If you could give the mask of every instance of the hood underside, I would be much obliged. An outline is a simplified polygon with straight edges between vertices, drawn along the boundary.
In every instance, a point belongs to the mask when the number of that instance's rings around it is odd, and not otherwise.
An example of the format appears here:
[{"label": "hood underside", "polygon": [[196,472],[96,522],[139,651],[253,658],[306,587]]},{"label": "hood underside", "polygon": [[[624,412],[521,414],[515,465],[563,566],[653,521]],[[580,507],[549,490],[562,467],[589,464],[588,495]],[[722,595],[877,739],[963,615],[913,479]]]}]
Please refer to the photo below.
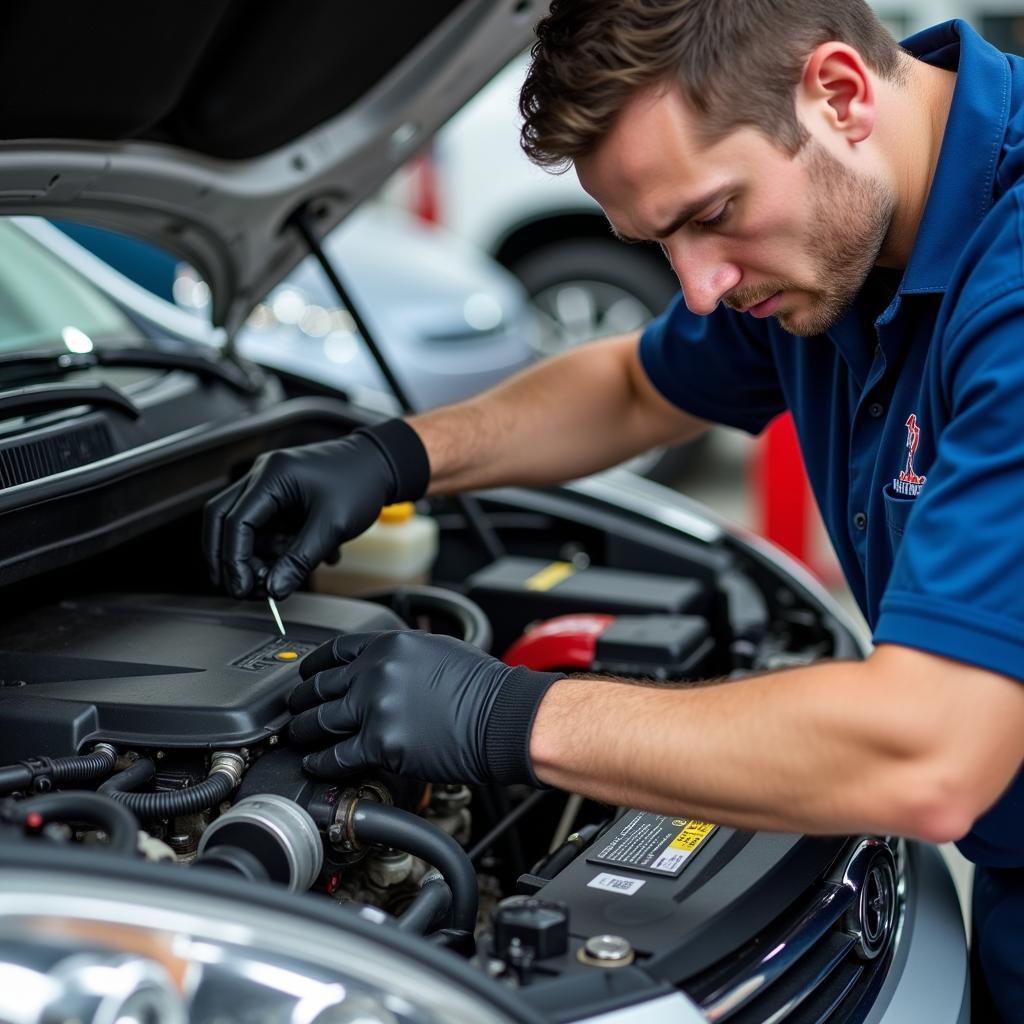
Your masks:
[{"label": "hood underside", "polygon": [[260,299],[303,258],[306,247],[288,221],[302,207],[308,208],[321,235],[337,224],[529,41],[541,0],[381,0],[371,4],[331,1],[279,4],[245,0],[205,0],[162,7],[125,0],[89,6],[72,0],[46,5],[17,0],[0,10],[0,212],[76,219],[136,235],[179,255],[198,268],[213,292],[213,321],[233,333]]}]

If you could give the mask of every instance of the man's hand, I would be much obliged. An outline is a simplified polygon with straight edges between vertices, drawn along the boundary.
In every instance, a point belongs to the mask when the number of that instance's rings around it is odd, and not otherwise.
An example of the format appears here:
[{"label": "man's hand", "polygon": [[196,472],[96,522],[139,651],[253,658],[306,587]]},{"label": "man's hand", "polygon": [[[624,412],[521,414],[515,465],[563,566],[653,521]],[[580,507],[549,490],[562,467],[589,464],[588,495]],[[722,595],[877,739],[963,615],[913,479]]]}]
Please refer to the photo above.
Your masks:
[{"label": "man's hand", "polygon": [[[338,440],[261,454],[248,475],[212,499],[206,506],[202,542],[214,584],[222,584],[238,599],[250,595],[259,577],[266,573],[266,590],[273,598],[284,598],[297,588],[319,563],[335,554],[339,545],[370,527],[385,504],[422,497],[429,479],[429,460],[416,432],[400,419],[357,431]],[[289,537],[284,553],[275,560],[258,550],[259,531],[275,527]]]},{"label": "man's hand", "polygon": [[304,681],[291,693],[290,710],[300,712],[290,725],[290,737],[298,746],[321,751],[306,758],[303,765],[312,774],[329,780],[344,777],[372,767],[427,781],[479,783],[536,782],[528,756],[529,735],[536,710],[549,686],[562,676],[511,667],[468,644],[450,637],[410,631],[341,635],[305,657],[299,669]]}]

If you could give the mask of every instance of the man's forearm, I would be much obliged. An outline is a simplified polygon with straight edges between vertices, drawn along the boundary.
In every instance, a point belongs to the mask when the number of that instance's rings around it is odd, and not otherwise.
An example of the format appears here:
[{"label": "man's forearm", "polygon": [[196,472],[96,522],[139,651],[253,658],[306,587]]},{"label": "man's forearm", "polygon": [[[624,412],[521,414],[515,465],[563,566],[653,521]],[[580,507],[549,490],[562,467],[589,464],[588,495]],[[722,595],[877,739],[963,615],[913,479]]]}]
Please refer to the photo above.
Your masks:
[{"label": "man's forearm", "polygon": [[[978,729],[992,730],[976,717],[980,688],[965,680],[952,708],[946,691],[938,703],[932,678],[890,678],[868,663],[830,663],[715,685],[687,688],[637,686],[611,681],[570,679],[554,684],[539,707],[529,746],[536,774],[546,783],[608,802],[690,816],[743,828],[812,833],[890,832],[941,841],[961,836],[986,803],[995,799],[1020,762],[1019,744],[1005,754],[1006,765],[982,764],[1003,755],[980,748]],[[1020,700],[1020,694],[1008,687],[1006,700]],[[991,768],[994,781],[977,781]]]},{"label": "man's forearm", "polygon": [[575,478],[619,462],[647,448],[701,432],[707,425],[670,407],[645,380],[636,357],[637,334],[590,344],[530,369],[476,398],[411,418],[410,423],[422,438],[431,462],[431,493],[451,493],[461,490],[508,484],[543,485]]}]

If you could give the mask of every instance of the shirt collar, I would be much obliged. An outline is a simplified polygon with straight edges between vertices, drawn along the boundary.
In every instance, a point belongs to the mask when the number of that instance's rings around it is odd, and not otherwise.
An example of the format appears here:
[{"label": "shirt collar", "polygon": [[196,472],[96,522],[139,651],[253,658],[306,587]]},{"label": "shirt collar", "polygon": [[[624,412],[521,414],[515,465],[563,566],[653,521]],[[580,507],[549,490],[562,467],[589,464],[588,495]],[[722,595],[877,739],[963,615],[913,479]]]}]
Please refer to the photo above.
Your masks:
[{"label": "shirt collar", "polygon": [[993,203],[993,181],[1007,125],[1010,95],[1010,71],[1006,56],[982,39],[965,21],[955,20],[922,31],[902,43],[912,55],[932,65],[959,72],[934,178],[919,229],[899,293],[945,292],[964,246]]}]

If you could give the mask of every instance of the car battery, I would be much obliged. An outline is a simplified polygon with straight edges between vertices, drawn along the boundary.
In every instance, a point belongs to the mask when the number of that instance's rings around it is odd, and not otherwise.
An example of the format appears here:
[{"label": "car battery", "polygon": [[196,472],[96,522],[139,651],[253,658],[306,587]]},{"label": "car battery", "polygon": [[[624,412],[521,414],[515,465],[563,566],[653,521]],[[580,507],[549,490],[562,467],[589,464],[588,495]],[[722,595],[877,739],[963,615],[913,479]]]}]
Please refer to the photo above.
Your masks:
[{"label": "car battery", "polygon": [[697,615],[711,619],[713,593],[704,582],[692,579],[600,567],[579,568],[568,562],[552,561],[506,555],[469,577],[467,593],[486,613],[495,631],[494,650],[503,652],[533,621],[576,612],[593,612],[626,615]]},{"label": "car battery", "polygon": [[502,655],[509,665],[520,665],[539,671],[585,671],[659,681],[699,680],[714,674],[712,658],[715,647],[708,623],[703,617],[688,615],[661,615],[619,616],[596,613],[575,612],[531,625]]}]

